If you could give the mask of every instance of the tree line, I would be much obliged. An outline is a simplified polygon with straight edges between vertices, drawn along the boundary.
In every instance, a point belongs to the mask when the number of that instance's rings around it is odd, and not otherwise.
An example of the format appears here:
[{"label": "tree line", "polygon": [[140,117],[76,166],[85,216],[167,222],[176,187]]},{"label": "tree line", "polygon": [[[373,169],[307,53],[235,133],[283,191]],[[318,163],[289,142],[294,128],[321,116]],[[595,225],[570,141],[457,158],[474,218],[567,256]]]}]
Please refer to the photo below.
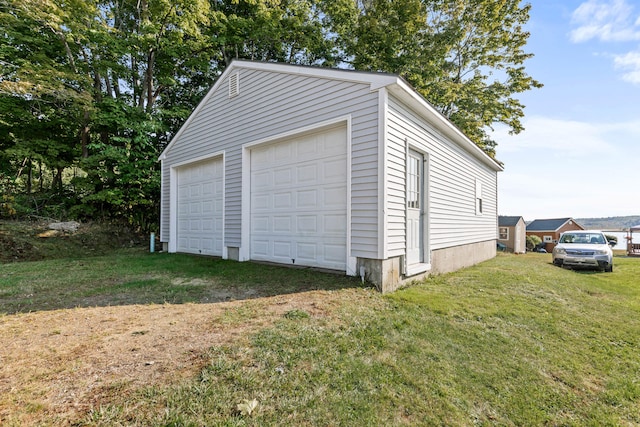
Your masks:
[{"label": "tree line", "polygon": [[510,0],[0,0],[0,218],[33,215],[86,219],[125,219],[146,232],[157,225],[160,179],[157,157],[204,95],[234,58],[393,73],[400,75],[489,155],[495,156],[495,144],[488,131],[496,124],[506,125],[514,133],[521,132],[524,107],[516,95],[542,85],[526,73],[523,63],[533,55],[524,51],[529,33],[523,28],[529,18],[530,5]]}]

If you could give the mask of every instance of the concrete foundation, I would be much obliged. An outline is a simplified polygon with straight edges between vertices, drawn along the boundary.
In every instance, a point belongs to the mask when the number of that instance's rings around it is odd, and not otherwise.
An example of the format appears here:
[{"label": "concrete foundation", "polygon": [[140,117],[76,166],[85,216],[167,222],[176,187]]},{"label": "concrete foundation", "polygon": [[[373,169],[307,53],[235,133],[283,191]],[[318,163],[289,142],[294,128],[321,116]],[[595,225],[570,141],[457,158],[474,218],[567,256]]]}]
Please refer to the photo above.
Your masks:
[{"label": "concrete foundation", "polygon": [[383,293],[391,292],[397,289],[402,285],[400,258],[398,257],[385,260],[358,258],[357,263],[357,271],[363,271],[365,280],[370,283],[375,285],[378,290]]},{"label": "concrete foundation", "polygon": [[239,256],[239,248],[237,247],[227,247],[227,259],[237,261],[239,261],[240,257]]},{"label": "concrete foundation", "polygon": [[365,280],[374,285],[382,293],[392,292],[416,280],[420,280],[430,275],[447,273],[482,262],[496,256],[496,240],[458,246],[431,251],[431,270],[410,277],[402,274],[401,256],[384,260],[358,258],[357,264],[358,272],[364,267]]},{"label": "concrete foundation", "polygon": [[474,265],[481,262],[492,258],[496,256],[496,240],[489,241],[454,247],[433,251],[431,260],[432,267],[431,274],[439,274],[451,272],[466,267]]}]

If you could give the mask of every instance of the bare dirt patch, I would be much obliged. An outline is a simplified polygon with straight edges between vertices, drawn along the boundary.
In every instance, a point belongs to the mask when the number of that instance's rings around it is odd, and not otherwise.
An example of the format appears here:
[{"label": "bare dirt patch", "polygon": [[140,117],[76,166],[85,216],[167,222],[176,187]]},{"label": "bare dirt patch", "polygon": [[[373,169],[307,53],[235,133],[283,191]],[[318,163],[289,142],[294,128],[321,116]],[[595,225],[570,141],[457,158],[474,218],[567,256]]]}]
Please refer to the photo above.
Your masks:
[{"label": "bare dirt patch", "polygon": [[364,297],[365,293],[352,290],[317,291],[211,304],[153,305],[137,305],[71,309],[0,316],[0,424],[17,425],[47,424],[52,425],[69,425],[83,416],[90,410],[115,399],[120,399],[141,387],[158,384],[169,384],[197,373],[206,361],[203,355],[213,346],[246,340],[249,333],[271,324],[291,310],[304,310],[312,316],[332,317],[344,301]]}]

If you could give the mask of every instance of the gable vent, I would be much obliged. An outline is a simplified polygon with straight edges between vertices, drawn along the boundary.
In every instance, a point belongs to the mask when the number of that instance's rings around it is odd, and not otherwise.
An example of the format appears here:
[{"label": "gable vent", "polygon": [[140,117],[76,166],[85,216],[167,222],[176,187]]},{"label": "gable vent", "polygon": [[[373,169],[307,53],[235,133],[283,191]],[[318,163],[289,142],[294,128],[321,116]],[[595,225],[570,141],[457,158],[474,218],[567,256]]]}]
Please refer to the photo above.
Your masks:
[{"label": "gable vent", "polygon": [[239,94],[239,73],[237,72],[230,75],[229,78],[228,82],[229,86],[229,98],[233,98]]}]

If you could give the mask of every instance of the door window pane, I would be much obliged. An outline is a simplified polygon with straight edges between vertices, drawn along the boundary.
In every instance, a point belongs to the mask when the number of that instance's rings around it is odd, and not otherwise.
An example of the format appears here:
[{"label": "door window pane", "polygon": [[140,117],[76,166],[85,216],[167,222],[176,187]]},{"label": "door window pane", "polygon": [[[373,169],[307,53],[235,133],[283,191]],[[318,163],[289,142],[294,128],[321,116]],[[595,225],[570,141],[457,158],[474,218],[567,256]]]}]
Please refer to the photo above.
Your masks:
[{"label": "door window pane", "polygon": [[421,173],[422,171],[420,159],[409,155],[407,169],[407,208],[420,209],[421,187]]}]

